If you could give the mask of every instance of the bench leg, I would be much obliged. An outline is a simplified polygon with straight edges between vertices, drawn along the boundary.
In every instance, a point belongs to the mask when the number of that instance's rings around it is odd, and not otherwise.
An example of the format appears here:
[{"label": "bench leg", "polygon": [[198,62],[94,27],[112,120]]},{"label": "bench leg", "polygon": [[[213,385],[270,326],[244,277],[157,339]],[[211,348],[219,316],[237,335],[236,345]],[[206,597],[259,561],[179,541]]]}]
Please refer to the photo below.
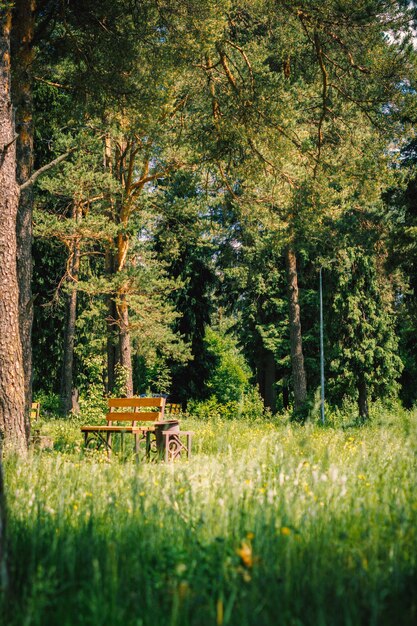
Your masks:
[{"label": "bench leg", "polygon": [[150,431],[146,431],[146,458],[149,462],[150,459],[151,443],[151,433]]},{"label": "bench leg", "polygon": [[107,455],[108,459],[112,458],[111,457],[111,446],[112,436],[111,432],[108,432],[106,435],[106,439]]},{"label": "bench leg", "polygon": [[136,433],[134,433],[134,449],[135,461],[138,462],[139,462],[139,443],[138,434]]}]

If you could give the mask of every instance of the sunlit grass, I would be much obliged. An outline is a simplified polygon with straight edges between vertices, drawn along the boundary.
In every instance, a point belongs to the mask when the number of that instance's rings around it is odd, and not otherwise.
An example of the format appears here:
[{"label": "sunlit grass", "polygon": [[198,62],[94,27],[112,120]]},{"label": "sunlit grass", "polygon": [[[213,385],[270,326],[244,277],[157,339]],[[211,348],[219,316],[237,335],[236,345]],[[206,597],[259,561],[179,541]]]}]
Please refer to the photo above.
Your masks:
[{"label": "sunlit grass", "polygon": [[49,427],[60,450],[37,452],[25,462],[8,459],[6,466],[9,514],[9,537],[15,598],[5,624],[197,625],[216,624],[261,625],[413,624],[417,617],[417,602],[414,595],[417,581],[417,416],[402,414],[400,419],[390,415],[381,423],[362,428],[339,430],[314,426],[291,426],[286,422],[252,423],[188,420],[186,425],[195,431],[192,459],[171,464],[135,464],[132,459],[108,462],[103,453],[83,453],[78,424],[50,423]]}]

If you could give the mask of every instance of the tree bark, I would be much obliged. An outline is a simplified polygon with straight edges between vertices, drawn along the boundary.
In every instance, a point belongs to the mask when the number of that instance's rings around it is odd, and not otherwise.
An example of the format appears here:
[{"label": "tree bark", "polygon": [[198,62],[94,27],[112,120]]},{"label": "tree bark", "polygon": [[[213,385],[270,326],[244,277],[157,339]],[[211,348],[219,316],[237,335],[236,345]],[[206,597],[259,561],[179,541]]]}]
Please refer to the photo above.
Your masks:
[{"label": "tree bark", "polygon": [[264,403],[265,407],[270,409],[274,414],[276,411],[276,368],[275,359],[273,353],[269,350],[265,350],[264,357]]},{"label": "tree bark", "polygon": [[[115,382],[115,368],[119,358],[119,347],[117,343],[118,337],[115,328],[115,324],[117,317],[117,313],[115,299],[111,294],[106,297],[107,307],[107,372],[106,389],[107,393],[112,394],[114,390]],[[104,156],[103,161],[104,171],[113,176],[112,145],[110,134],[106,133],[104,139]],[[115,272],[115,258],[110,246],[107,246],[105,253],[105,269],[108,279],[111,280]],[[108,195],[108,216],[111,221],[115,221],[115,205],[111,192]],[[105,126],[109,125],[109,120],[105,117],[103,121]]]},{"label": "tree bark", "polygon": [[130,339],[128,307],[125,294],[120,294],[118,306],[119,339],[120,349],[120,363],[126,374],[126,397],[133,397],[133,383],[132,360],[131,343]]},{"label": "tree bark", "polygon": [[368,394],[367,386],[365,381],[362,377],[358,381],[358,401],[359,415],[360,419],[364,422],[369,419]]},{"label": "tree bark", "polygon": [[[115,383],[115,367],[118,360],[118,352],[116,342],[115,321],[117,317],[116,305],[113,297],[110,295],[106,297],[107,303],[107,372],[106,391],[111,394],[113,391]],[[114,270],[114,260],[111,252],[108,248],[105,257],[106,273],[109,279],[113,276]]]},{"label": "tree bark", "polygon": [[[70,278],[73,284],[67,303],[67,319],[65,337],[63,365],[61,383],[61,409],[66,416],[73,408],[72,395],[73,387],[74,365],[74,354],[75,334],[77,314],[77,284],[79,276],[80,262],[80,242],[76,239],[72,246],[72,258],[70,271],[71,275]],[[72,217],[79,224],[82,219],[82,206],[74,204]]]},{"label": "tree bark", "polygon": [[284,410],[287,410],[289,406],[289,393],[288,384],[286,380],[287,379],[284,379],[282,385],[282,401]]},{"label": "tree bark", "polygon": [[[36,4],[35,0],[16,0],[13,15],[12,41],[13,57],[13,81],[12,85],[13,101],[16,112],[16,131],[18,135],[16,146],[16,173],[17,183],[21,185],[28,181],[32,174],[34,158],[33,145],[33,109],[32,86],[32,69],[34,57],[33,42],[35,8]],[[21,190],[17,218],[17,268],[19,288],[19,322],[22,347],[25,382],[25,418],[29,424],[29,418],[32,399],[32,352],[31,339],[33,319],[32,276],[32,225],[33,203],[33,185]]]},{"label": "tree bark", "polygon": [[293,380],[294,404],[294,410],[296,413],[302,411],[306,401],[307,395],[307,385],[302,344],[302,335],[300,313],[297,267],[296,253],[290,244],[285,251],[288,287],[289,311],[290,333],[291,359]]},{"label": "tree bark", "polygon": [[25,424],[25,395],[24,376],[19,325],[19,297],[16,262],[17,247],[16,242],[16,223],[19,198],[19,187],[16,180],[16,152],[15,135],[12,112],[10,66],[10,47],[11,13],[10,5],[0,13],[0,431],[4,438],[4,444],[22,452],[27,448],[29,433],[28,424]]}]

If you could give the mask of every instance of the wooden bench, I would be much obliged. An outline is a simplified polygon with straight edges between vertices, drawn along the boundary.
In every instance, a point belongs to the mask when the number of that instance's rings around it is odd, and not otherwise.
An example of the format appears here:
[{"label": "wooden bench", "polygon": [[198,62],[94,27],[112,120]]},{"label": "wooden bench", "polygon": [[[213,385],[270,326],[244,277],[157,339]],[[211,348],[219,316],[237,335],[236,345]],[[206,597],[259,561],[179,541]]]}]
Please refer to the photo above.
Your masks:
[{"label": "wooden bench", "polygon": [[40,418],[40,402],[32,402],[31,406],[30,419],[34,421]]},{"label": "wooden bench", "polygon": [[[154,422],[162,422],[164,417],[165,403],[165,398],[160,397],[146,398],[109,398],[108,403],[109,412],[105,415],[106,424],[100,425],[86,425],[81,427],[81,431],[84,435],[85,446],[95,443],[95,447],[104,446],[110,456],[112,449],[112,435],[121,434],[121,447],[124,447],[124,435],[128,433],[134,435],[134,447],[136,456],[138,456],[140,443],[145,440],[146,455],[149,459],[151,448],[151,433],[155,432]],[[146,426],[140,422],[153,422]]]}]

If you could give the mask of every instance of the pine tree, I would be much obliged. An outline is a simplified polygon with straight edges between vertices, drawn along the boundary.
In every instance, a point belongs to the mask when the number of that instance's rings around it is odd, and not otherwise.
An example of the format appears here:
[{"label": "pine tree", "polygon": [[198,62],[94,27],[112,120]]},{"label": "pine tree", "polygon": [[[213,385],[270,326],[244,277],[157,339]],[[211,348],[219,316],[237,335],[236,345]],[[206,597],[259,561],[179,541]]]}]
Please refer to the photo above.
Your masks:
[{"label": "pine tree", "polygon": [[0,437],[4,439],[6,445],[11,446],[20,451],[24,451],[28,445],[29,428],[25,415],[24,375],[19,325],[19,299],[16,263],[16,224],[19,196],[19,188],[16,178],[16,139],[13,121],[11,94],[10,57],[11,3],[0,4],[0,187],[1,191],[0,196]]},{"label": "pine tree", "polygon": [[369,417],[369,400],[394,395],[398,390],[397,382],[404,367],[398,353],[398,338],[395,333],[392,290],[382,267],[377,265],[378,249],[381,245],[375,238],[375,234],[362,222],[359,216],[353,212],[345,218],[350,232],[337,254],[334,272],[335,276],[334,293],[329,326],[330,332],[330,369],[333,374],[330,386],[332,395],[340,398],[344,395],[349,395],[357,398],[360,419],[365,422]]}]

